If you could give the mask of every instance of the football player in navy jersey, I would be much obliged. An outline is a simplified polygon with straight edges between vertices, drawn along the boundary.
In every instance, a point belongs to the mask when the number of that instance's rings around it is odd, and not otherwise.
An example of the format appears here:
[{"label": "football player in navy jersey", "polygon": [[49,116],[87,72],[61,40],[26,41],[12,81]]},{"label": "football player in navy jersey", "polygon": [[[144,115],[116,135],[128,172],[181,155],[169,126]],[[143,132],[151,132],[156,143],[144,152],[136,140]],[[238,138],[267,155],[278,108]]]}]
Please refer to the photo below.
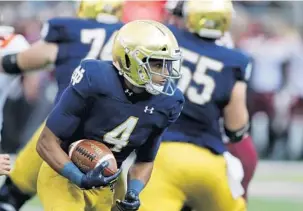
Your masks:
[{"label": "football player in navy jersey", "polygon": [[[249,133],[244,136],[240,142],[234,143],[230,143],[228,137],[226,137],[224,131],[222,131],[223,135],[224,142],[225,142],[229,152],[240,160],[243,167],[244,173],[244,177],[242,181],[242,185],[245,192],[243,196],[247,202],[249,193],[248,188],[250,183],[254,175],[258,161],[258,155],[252,139]],[[179,25],[181,29],[184,28],[184,21],[183,17],[184,7],[183,9],[184,1],[182,0],[178,1],[167,1],[166,8],[168,12],[168,21],[175,25]],[[223,35],[217,39],[215,43],[218,45],[223,46],[230,48],[234,48],[234,44],[230,32],[226,31]],[[252,68],[247,68],[247,73],[249,76]],[[236,16],[234,10],[233,12],[233,16]],[[191,210],[189,209],[184,209],[183,211]]]},{"label": "football player in navy jersey", "polygon": [[[37,151],[44,161],[40,169],[37,187],[39,197],[45,210],[63,211],[68,210],[110,210],[112,203],[111,199],[113,194],[107,186],[113,183],[119,175],[120,171],[109,177],[102,176],[104,167],[109,163],[105,162],[98,167],[85,174],[80,171],[71,161],[67,154],[67,149],[70,144],[80,139],[95,139],[107,145],[113,152],[119,167],[132,151],[136,151],[137,157],[135,163],[129,168],[127,189],[124,200],[116,202],[118,209],[122,211],[137,210],[140,206],[139,195],[150,178],[153,167],[153,163],[159,147],[162,133],[179,117],[184,101],[183,95],[173,82],[180,77],[181,52],[174,36],[167,27],[155,21],[141,20],[128,23],[121,28],[114,39],[113,52],[113,61],[83,60],[72,76],[71,85],[66,88],[59,101],[50,114],[37,144]],[[104,187],[97,189],[92,189],[95,187]]]},{"label": "football player in navy jersey", "polygon": [[[113,1],[107,0],[99,0],[97,1],[83,1],[79,2],[78,11],[78,17],[72,18],[54,18],[49,20],[45,23],[41,33],[42,39],[31,46],[28,50],[12,55],[8,55],[0,59],[0,70],[12,74],[26,73],[33,70],[42,68],[48,64],[55,64],[55,76],[58,86],[58,91],[55,104],[59,99],[64,89],[68,86],[72,74],[83,58],[101,59],[104,60],[111,59],[112,42],[117,30],[121,28],[122,24],[119,20],[122,16],[123,0],[117,0]],[[35,133],[24,149],[18,155],[14,166],[9,176],[6,180],[0,191],[0,211],[13,210],[18,210],[32,196],[36,194],[37,179],[42,160],[36,152],[36,145],[44,123]]]},{"label": "football player in navy jersey", "polygon": [[[249,194],[248,189],[250,183],[254,175],[258,161],[258,155],[252,139],[249,133],[244,136],[240,142],[236,143],[230,143],[227,137],[225,135],[223,130],[224,142],[225,142],[229,152],[240,160],[242,164],[244,172],[244,177],[242,181],[242,185],[244,189],[245,193],[244,192],[244,197],[246,201]],[[168,22],[172,23],[175,25],[179,25],[180,28],[184,28],[184,21],[183,17],[184,9],[184,0],[180,0],[178,1],[168,1],[166,4],[166,8],[168,12]],[[223,35],[217,39],[215,43],[218,45],[223,46],[230,48],[234,48],[234,44],[231,36],[229,31],[225,31]],[[251,68],[247,68],[247,75],[251,75]],[[234,10],[233,12],[233,16],[236,16]],[[185,209],[182,211],[191,210],[189,209]]]},{"label": "football player in navy jersey", "polygon": [[229,154],[223,141],[219,120],[223,115],[225,131],[231,142],[236,143],[242,140],[248,129],[248,113],[246,103],[246,83],[249,78],[251,63],[250,58],[241,52],[218,45],[214,42],[221,37],[228,30],[231,20],[233,6],[230,1],[208,0],[209,1],[189,0],[184,2],[185,29],[180,29],[174,26],[168,26],[176,37],[183,53],[182,72],[182,77],[178,82],[178,86],[184,94],[186,102],[179,118],[163,135],[163,142],[160,147],[156,160],[152,178],[147,186],[141,194],[142,205],[140,211],[180,211],[185,201],[196,211],[206,210],[211,211],[242,211],[246,210],[245,202],[242,196],[244,192],[241,182],[243,175],[243,169],[239,160]]}]

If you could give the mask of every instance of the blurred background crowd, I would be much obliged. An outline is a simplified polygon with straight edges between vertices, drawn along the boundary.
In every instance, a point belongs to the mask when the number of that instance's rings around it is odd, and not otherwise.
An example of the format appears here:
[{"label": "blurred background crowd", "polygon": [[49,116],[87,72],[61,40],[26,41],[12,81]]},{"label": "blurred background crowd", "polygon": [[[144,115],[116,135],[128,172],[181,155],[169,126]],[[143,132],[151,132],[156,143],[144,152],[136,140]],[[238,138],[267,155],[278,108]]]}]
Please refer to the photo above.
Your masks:
[{"label": "blurred background crowd", "polygon": [[[298,160],[303,158],[303,48],[301,35],[303,31],[303,2],[297,1],[252,1],[246,2],[240,1],[235,3],[235,17],[231,31],[236,48],[240,48],[251,55],[254,61],[254,67],[251,78],[248,99],[248,104],[251,115],[251,133],[261,158],[279,160]],[[13,153],[24,145],[38,125],[42,122],[49,111],[56,91],[56,86],[51,73],[41,72],[22,78],[22,83],[11,89],[11,95],[5,106],[5,110],[2,148],[7,152]],[[39,39],[42,23],[49,18],[61,16],[74,16],[76,2],[70,1],[55,2],[49,1],[0,1],[0,24],[15,26],[16,32],[25,36],[28,41],[32,43]],[[159,7],[158,21],[164,14],[163,1],[136,1],[137,6],[126,10],[132,15],[138,14],[138,7],[142,8],[141,12],[145,12],[150,7]],[[1,90],[8,87],[0,87]]]}]

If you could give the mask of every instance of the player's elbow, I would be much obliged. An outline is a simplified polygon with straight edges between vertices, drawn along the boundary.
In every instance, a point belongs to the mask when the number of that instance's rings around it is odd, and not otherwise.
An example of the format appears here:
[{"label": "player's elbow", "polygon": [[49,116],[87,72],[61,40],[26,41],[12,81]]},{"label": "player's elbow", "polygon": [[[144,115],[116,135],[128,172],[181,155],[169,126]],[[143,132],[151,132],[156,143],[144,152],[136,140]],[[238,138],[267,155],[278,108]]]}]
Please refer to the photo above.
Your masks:
[{"label": "player's elbow", "polygon": [[42,159],[44,159],[51,150],[52,138],[51,138],[49,133],[47,127],[45,127],[42,132],[40,136],[36,146],[36,150]]},{"label": "player's elbow", "polygon": [[232,110],[230,109],[229,111],[225,112],[224,119],[224,124],[228,129],[233,130],[237,130],[244,127],[244,126],[248,124],[249,120],[249,116],[248,111],[246,107],[246,105],[241,106],[243,107],[237,106],[237,108]]},{"label": "player's elbow", "polygon": [[246,84],[241,82],[237,82],[233,89],[231,98],[229,102],[225,108],[224,109],[224,123],[227,128],[234,131],[244,127],[248,122],[249,120],[249,116],[246,101]]},{"label": "player's elbow", "polygon": [[42,159],[44,156],[45,152],[47,149],[47,145],[44,131],[43,131],[40,136],[36,146],[36,150]]}]

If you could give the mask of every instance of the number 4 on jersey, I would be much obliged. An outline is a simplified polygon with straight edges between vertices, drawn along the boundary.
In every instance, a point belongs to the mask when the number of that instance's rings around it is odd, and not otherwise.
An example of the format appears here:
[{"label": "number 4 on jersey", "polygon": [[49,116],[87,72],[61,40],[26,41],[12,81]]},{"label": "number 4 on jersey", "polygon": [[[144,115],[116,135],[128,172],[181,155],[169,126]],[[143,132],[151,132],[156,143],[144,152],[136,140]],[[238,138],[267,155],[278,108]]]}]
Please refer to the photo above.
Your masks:
[{"label": "number 4 on jersey", "polygon": [[138,118],[136,117],[131,116],[125,121],[114,129],[104,135],[104,142],[111,144],[115,145],[114,146],[114,147],[110,149],[115,152],[120,152],[122,148],[126,146],[128,144],[129,138],[135,127],[138,121]]}]

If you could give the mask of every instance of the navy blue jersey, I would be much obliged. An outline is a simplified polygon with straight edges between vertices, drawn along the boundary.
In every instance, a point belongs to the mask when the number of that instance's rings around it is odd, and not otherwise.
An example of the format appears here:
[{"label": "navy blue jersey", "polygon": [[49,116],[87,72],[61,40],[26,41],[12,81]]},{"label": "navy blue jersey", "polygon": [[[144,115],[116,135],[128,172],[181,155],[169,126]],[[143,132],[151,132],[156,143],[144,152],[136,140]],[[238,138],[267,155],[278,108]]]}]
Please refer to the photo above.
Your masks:
[{"label": "navy blue jersey", "polygon": [[[47,125],[53,133],[67,144],[83,138],[97,140],[107,145],[113,152],[119,165],[123,162],[130,153],[136,148],[138,161],[146,162],[154,160],[156,154],[160,143],[160,137],[167,127],[179,117],[183,105],[184,99],[182,94],[178,88],[173,96],[159,95],[151,95],[146,92],[139,94],[132,93],[124,84],[124,78],[118,74],[112,63],[108,61],[84,60],[81,65],[75,72],[72,77],[71,85],[65,91],[57,104],[49,116],[47,121]],[[67,147],[63,145],[63,150]]]},{"label": "navy blue jersey", "polygon": [[182,77],[178,82],[178,86],[184,94],[186,101],[184,108],[180,117],[175,124],[170,127],[168,131],[164,134],[163,139],[193,143],[210,149],[216,153],[223,153],[225,150],[220,131],[219,120],[222,115],[224,107],[228,104],[235,82],[239,80],[244,81],[249,79],[250,60],[246,55],[236,50],[230,49],[216,45],[213,41],[203,39],[189,32],[171,26],[170,28],[176,37],[178,42],[181,47],[184,58],[182,65]]},{"label": "navy blue jersey", "polygon": [[49,20],[44,26],[42,30],[42,35],[45,41],[55,43],[58,45],[59,49],[56,60],[55,77],[58,84],[58,93],[56,99],[56,103],[61,95],[63,90],[68,86],[72,74],[75,69],[80,63],[82,59],[87,58],[107,60],[111,60],[111,52],[112,46],[111,41],[113,40],[115,32],[120,29],[123,23],[107,24],[91,20],[75,18],[55,18]]}]

